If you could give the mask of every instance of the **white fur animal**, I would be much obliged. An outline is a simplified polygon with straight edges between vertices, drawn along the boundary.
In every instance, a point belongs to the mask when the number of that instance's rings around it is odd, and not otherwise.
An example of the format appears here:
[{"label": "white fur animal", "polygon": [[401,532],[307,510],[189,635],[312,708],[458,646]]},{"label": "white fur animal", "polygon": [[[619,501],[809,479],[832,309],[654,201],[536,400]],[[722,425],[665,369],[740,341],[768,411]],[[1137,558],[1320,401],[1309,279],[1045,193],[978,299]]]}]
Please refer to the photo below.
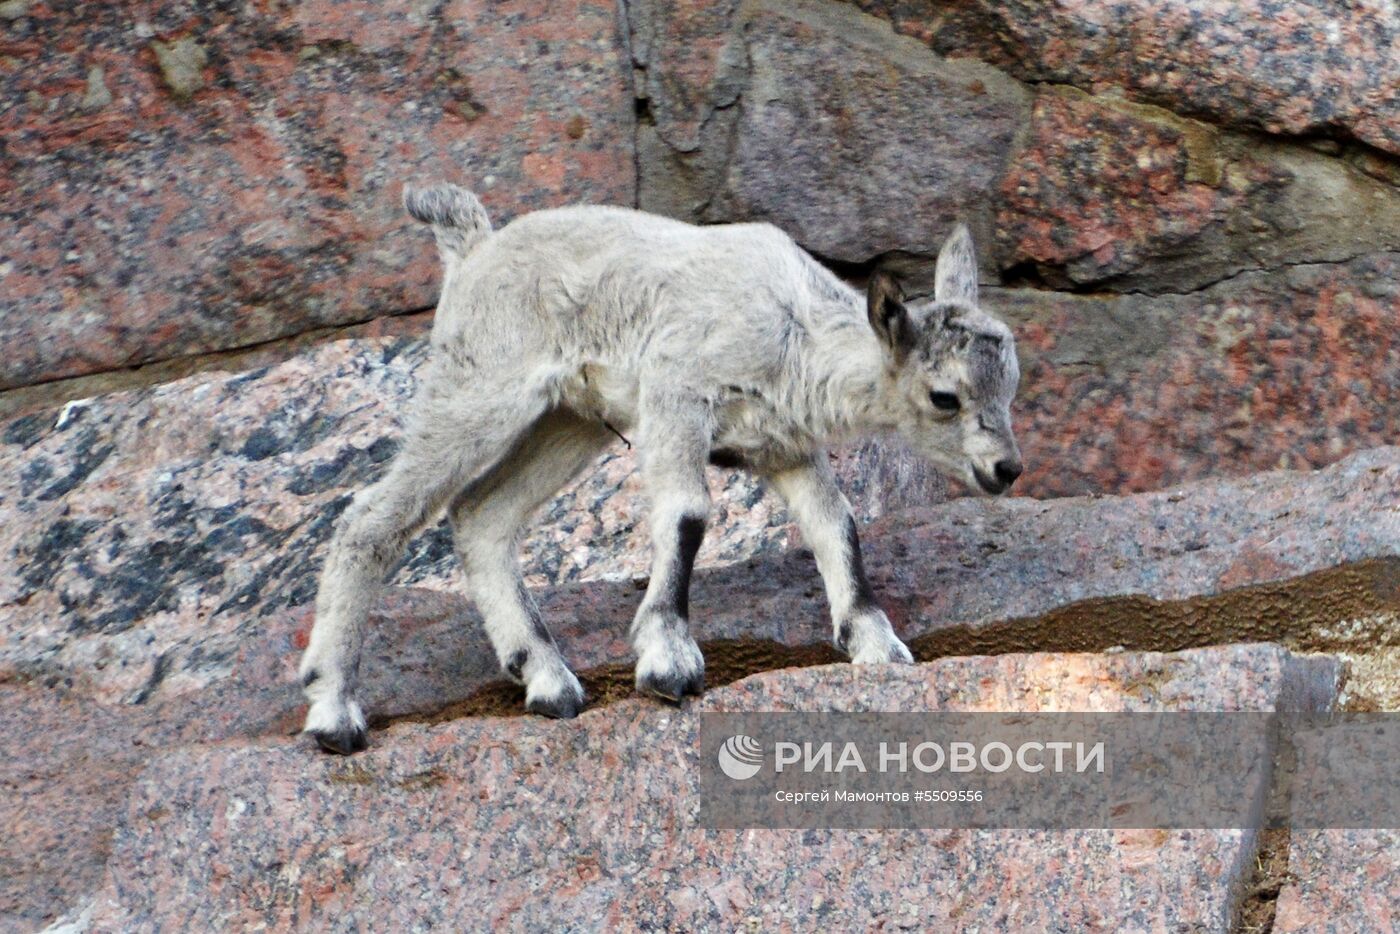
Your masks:
[{"label": "white fur animal", "polygon": [[977,307],[977,273],[971,235],[959,225],[938,257],[934,301],[906,307],[891,278],[877,273],[865,299],[766,223],[699,227],[623,208],[575,207],[532,213],[495,232],[479,200],[461,187],[445,186],[404,192],[408,213],[433,227],[446,269],[429,355],[404,444],[384,478],[354,498],[332,540],[317,599],[315,625],[300,668],[310,707],[305,727],[325,749],[348,754],[366,746],[366,722],[355,697],[363,631],[374,593],[412,535],[447,510],[465,575],[502,668],[526,689],[526,709],[553,717],[573,717],[584,695],[520,580],[516,539],[526,518],[598,454],[617,429],[637,441],[655,557],[649,585],[631,628],[638,689],[673,701],[702,690],[704,663],[687,623],[689,578],[710,505],[704,472],[707,461],[744,466],[781,493],[815,555],[828,594],[837,646],[856,663],[912,661],[874,599],[862,567],[855,522],[832,477],[822,445],[840,437],[896,432],[945,472],[993,494],[1005,491],[1022,471],[1008,411],[1020,377],[1011,333]]}]

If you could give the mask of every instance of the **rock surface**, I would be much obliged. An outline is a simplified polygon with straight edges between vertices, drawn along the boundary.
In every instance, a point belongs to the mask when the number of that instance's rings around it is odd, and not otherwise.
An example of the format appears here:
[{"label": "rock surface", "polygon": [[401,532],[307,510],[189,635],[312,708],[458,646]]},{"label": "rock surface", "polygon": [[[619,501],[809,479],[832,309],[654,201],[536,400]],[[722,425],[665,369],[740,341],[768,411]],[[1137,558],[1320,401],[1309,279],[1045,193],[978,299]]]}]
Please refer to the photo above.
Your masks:
[{"label": "rock surface", "polygon": [[430,240],[398,207],[401,182],[422,177],[463,181],[478,191],[498,220],[535,208],[574,202],[634,203],[633,118],[625,45],[612,2],[342,2],[317,0],[288,7],[145,4],[138,9],[35,3],[0,25],[0,55],[25,65],[0,71],[0,199],[7,233],[0,248],[0,335],[9,349],[0,370],[0,388],[263,341],[318,327],[425,308],[433,303],[439,266]]},{"label": "rock surface", "polygon": [[1294,830],[1291,835],[1288,868],[1289,880],[1280,891],[1274,929],[1281,934],[1316,931],[1337,932],[1391,931],[1400,926],[1400,832],[1393,830]]},{"label": "rock surface", "polygon": [[[1163,651],[1230,641],[1285,639],[1306,649],[1360,648],[1319,638],[1318,632],[1359,618],[1397,618],[1400,593],[1400,546],[1400,450],[1384,448],[1318,473],[1279,473],[1131,497],[1057,500],[963,500],[886,517],[867,530],[864,539],[876,594],[920,657],[1033,650],[1100,651],[1116,645]],[[112,820],[133,778],[153,755],[177,745],[287,735],[299,728],[303,707],[295,682],[295,663],[312,621],[309,608],[258,615],[234,612],[223,622],[191,618],[165,627],[136,624],[125,634],[73,634],[32,620],[25,624],[49,650],[34,657],[15,629],[5,629],[5,661],[0,673],[0,727],[26,741],[0,765],[0,826],[16,830],[1,846],[0,911],[23,930],[73,904],[95,886],[110,847]],[[519,690],[503,684],[476,616],[458,595],[419,588],[390,589],[376,608],[365,650],[363,699],[374,724],[372,749],[391,749],[397,732],[380,729],[394,720],[520,711]],[[834,662],[824,601],[811,556],[801,552],[702,571],[693,586],[692,617],[706,652],[709,682],[716,686],[767,669]],[[541,595],[545,617],[595,702],[631,696],[626,630],[640,594],[631,582],[582,582],[553,587]],[[136,697],[135,704],[103,704],[93,697]]]},{"label": "rock surface", "polygon": [[1374,254],[1339,264],[1305,264],[1276,271],[1244,273],[1199,291],[1181,295],[1077,295],[1021,290],[988,290],[983,302],[1006,318],[1017,335],[1024,388],[1013,409],[1026,465],[1023,492],[1041,496],[1160,489],[1198,478],[1331,463],[1357,450],[1393,442],[1400,403],[1400,344],[1392,327],[1400,294],[1400,252]]},{"label": "rock surface", "polygon": [[910,48],[890,47],[890,38],[865,16],[836,17],[834,8],[794,5],[754,15],[744,26],[750,72],[743,94],[723,177],[704,214],[706,220],[752,219],[773,222],[822,258],[858,263],[890,250],[935,256],[947,232],[971,205],[990,200],[1014,136],[1027,116],[1029,93],[997,71],[974,63],[937,60],[908,42]]},{"label": "rock surface", "polygon": [[1110,94],[1093,97],[1060,88],[1038,93],[1027,132],[999,183],[993,209],[997,269],[1034,274],[1055,287],[1082,289],[1091,285],[1119,292],[1188,293],[1246,270],[1280,270],[1299,263],[1336,263],[1400,248],[1400,190],[1315,151],[1230,132],[1153,107],[1130,103]]},{"label": "rock surface", "polygon": [[[1023,85],[962,53],[942,58],[847,5],[821,2],[757,3],[706,15],[686,3],[642,4],[632,13],[633,53],[651,113],[638,132],[641,206],[707,221],[770,220],[822,257],[852,263],[882,262],[928,285],[930,261],[954,220],[969,220],[983,244],[985,270],[1014,280],[1032,272],[1057,289],[1093,284],[1116,291],[1186,292],[1244,270],[1339,261],[1400,246],[1400,196],[1389,173],[1376,178],[1331,155],[1212,125],[1108,92],[1092,96],[1070,88]],[[939,21],[957,22],[967,9],[938,12]],[[1016,8],[1013,15],[1044,20],[1028,8]],[[677,32],[692,41],[667,42]]]},{"label": "rock surface", "polygon": [[[105,700],[139,701],[189,662],[225,664],[246,632],[274,613],[312,600],[328,535],[352,494],[375,480],[398,447],[398,421],[407,411],[426,344],[413,338],[333,342],[280,363],[238,374],[206,374],[139,391],[107,395],[13,420],[0,430],[0,468],[13,484],[0,493],[0,601],[5,616],[0,671],[81,680]],[[646,576],[650,562],[644,501],[633,455],[619,443],[542,512],[522,556],[528,583],[536,586],[584,578]],[[780,549],[796,536],[780,504],[747,475],[713,469],[714,510],[700,566],[731,562]],[[944,489],[932,472],[892,447],[870,443],[837,452],[836,470],[864,520],[890,508],[937,501]],[[458,589],[459,575],[449,527],[443,523],[416,539],[392,580]]]},{"label": "rock surface", "polygon": [[1374,2],[1339,4],[1318,0],[1298,2],[1193,0],[1175,5],[1136,0],[1108,5],[1071,0],[1042,3],[1035,0],[975,0],[955,3],[936,0],[858,0],[860,6],[890,18],[898,30],[917,37],[944,55],[989,61],[1028,81],[1071,84],[1090,91],[1115,86],[1142,100],[1231,125],[1260,128],[1275,134],[1351,137],[1392,153],[1400,153],[1400,22],[1387,4]]},{"label": "rock surface", "polygon": [[[680,711],[633,700],[561,724],[526,718],[483,718],[396,727],[379,747],[350,761],[326,758],[291,740],[187,750],[161,758],[138,781],[116,831],[105,883],[91,914],[95,928],[363,926],[407,930],[471,916],[494,928],[600,930],[630,925],[690,930],[752,926],[796,930],[915,925],[957,929],[1222,930],[1229,924],[1237,891],[1251,870],[1252,831],[711,831],[697,825],[699,763],[695,740],[699,712],[751,710],[1272,710],[1301,691],[1325,708],[1337,669],[1319,659],[1307,665],[1271,646],[1243,646],[1176,655],[1085,656],[1041,655],[946,660],[926,666],[858,670],[842,666],[769,673],[709,694]],[[1167,674],[1164,690],[1144,701],[1131,685]]]}]

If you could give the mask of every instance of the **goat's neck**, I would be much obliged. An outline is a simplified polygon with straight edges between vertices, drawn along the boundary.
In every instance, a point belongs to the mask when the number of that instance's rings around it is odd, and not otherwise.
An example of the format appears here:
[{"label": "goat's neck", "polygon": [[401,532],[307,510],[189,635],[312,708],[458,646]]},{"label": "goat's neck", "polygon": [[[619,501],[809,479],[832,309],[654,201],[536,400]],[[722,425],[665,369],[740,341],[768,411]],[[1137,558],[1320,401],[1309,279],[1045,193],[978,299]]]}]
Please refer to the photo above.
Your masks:
[{"label": "goat's neck", "polygon": [[844,327],[815,337],[809,363],[811,371],[807,384],[809,427],[815,437],[831,442],[882,433],[893,428],[894,422],[890,416],[889,393],[893,390],[887,355],[877,337],[862,323],[858,326]]}]

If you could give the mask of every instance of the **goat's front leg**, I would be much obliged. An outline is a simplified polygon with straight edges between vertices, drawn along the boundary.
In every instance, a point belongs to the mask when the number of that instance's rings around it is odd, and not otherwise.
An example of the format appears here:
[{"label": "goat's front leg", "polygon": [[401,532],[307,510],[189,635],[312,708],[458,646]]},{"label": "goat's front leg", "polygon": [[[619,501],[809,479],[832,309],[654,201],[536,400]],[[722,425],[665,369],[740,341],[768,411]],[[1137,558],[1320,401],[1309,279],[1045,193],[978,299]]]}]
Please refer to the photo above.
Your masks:
[{"label": "goat's front leg", "polygon": [[650,507],[649,517],[654,555],[649,585],[630,632],[637,656],[636,689],[670,701],[679,701],[684,695],[701,693],[704,685],[704,659],[688,628],[688,594],[693,564],[702,539],[710,502],[704,473],[710,441],[710,409],[702,399],[685,393],[670,391],[644,394],[640,423],[641,471]]},{"label": "goat's front leg", "polygon": [[912,654],[894,632],[885,613],[878,606],[864,570],[854,516],[838,488],[824,452],[819,452],[806,464],[768,474],[768,479],[786,502],[815,557],[825,585],[832,614],[834,644],[855,663],[912,662]]}]

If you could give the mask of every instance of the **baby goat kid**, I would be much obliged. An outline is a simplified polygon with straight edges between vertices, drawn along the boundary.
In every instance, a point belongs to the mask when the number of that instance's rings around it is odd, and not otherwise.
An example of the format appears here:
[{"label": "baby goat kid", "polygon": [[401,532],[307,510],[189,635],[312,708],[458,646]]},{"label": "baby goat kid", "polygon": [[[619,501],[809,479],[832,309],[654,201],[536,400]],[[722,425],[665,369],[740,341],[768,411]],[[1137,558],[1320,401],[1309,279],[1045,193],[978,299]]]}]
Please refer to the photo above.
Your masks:
[{"label": "baby goat kid", "polygon": [[584,694],[521,581],[516,555],[519,531],[530,514],[600,453],[618,430],[636,441],[649,506],[654,555],[650,582],[631,628],[638,690],[674,701],[703,688],[703,656],[688,630],[688,585],[709,509],[705,464],[739,465],[762,478],[783,497],[818,562],[833,616],[835,645],[856,663],[911,662],[911,656],[876,603],[863,569],[855,521],[829,467],[823,444],[852,436],[897,433],[941,470],[991,494],[1003,493],[1023,471],[1008,412],[1020,377],[1011,333],[977,306],[977,268],[970,234],[959,225],[939,252],[934,300],[906,306],[893,279],[875,274],[865,299],[766,223],[699,227],[631,210],[592,206],[537,211],[495,232],[478,198],[461,188],[443,185],[404,193],[408,214],[432,227],[446,268],[429,354],[402,449],[382,479],[358,495],[343,516],[331,543],[316,602],[316,622],[299,669],[310,706],[305,728],[326,750],[347,754],[366,747],[366,722],[355,695],[364,629],[374,593],[413,535],[447,509],[467,581],[503,671],[526,689],[526,709],[552,717],[573,717],[583,705]]}]

